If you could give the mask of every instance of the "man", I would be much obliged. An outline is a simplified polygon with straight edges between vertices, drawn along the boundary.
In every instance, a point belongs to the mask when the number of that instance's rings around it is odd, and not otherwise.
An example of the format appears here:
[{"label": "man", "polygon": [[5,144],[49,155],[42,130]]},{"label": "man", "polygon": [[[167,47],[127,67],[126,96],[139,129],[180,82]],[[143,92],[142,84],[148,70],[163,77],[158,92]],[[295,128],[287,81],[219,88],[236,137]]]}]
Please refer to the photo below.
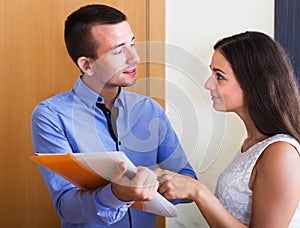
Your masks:
[{"label": "man", "polygon": [[[46,168],[40,167],[41,173],[50,192],[56,210],[62,219],[62,227],[104,227],[108,225],[112,227],[155,227],[155,215],[143,211],[130,208],[134,201],[152,200],[157,189],[156,176],[152,171],[158,163],[161,169],[166,169],[196,178],[195,174],[183,152],[177,137],[172,128],[162,108],[150,98],[122,90],[122,88],[134,84],[136,80],[136,67],[139,61],[134,45],[134,36],[124,14],[116,9],[103,5],[88,5],[72,13],[65,22],[65,40],[67,49],[70,56],[80,69],[82,73],[71,91],[54,96],[40,103],[32,113],[32,138],[35,152],[44,153],[72,153],[123,151],[138,168],[138,172],[132,180],[128,179],[125,174],[127,169],[123,163],[119,164],[111,178],[112,182],[105,186],[90,190],[81,190]],[[178,200],[174,204],[185,200]]]}]

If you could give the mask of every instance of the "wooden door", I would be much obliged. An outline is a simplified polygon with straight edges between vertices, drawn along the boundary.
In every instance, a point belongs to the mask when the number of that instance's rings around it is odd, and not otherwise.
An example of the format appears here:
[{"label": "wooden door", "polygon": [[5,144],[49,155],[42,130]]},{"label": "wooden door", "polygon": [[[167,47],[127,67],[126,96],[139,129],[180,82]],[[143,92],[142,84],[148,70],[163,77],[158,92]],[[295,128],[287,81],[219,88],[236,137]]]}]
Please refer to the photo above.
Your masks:
[{"label": "wooden door", "polygon": [[[37,228],[48,228],[60,227],[60,220],[55,212],[48,192],[42,180],[36,164],[29,160],[29,156],[33,154],[30,131],[30,119],[33,108],[42,100],[55,94],[71,89],[80,73],[67,54],[64,44],[63,37],[64,20],[71,12],[83,5],[94,3],[104,3],[115,7],[123,11],[127,16],[136,37],[136,42],[145,41],[152,37],[147,32],[149,20],[147,12],[155,4],[163,6],[164,1],[158,0],[100,0],[95,1],[81,0],[0,0],[0,56],[1,82],[0,86],[1,108],[0,116],[1,126],[0,134],[1,140],[0,146],[1,150],[0,161],[1,170],[0,175],[1,186],[0,191],[1,198],[0,215],[0,227]],[[155,28],[156,24],[151,25],[156,33],[153,35],[161,40],[163,29],[164,13],[160,21],[161,25]],[[146,64],[141,64],[138,69],[140,77],[146,77]],[[165,222],[161,222],[157,227],[163,227]]]}]

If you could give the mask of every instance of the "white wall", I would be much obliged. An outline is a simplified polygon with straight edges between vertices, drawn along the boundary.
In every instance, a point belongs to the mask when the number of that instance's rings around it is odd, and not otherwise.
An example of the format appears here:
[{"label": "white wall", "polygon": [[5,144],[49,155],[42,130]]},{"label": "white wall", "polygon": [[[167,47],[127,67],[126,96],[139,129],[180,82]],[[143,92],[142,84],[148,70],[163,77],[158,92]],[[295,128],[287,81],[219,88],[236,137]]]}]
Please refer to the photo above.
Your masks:
[{"label": "white wall", "polygon": [[[200,180],[204,183],[214,192],[217,177],[232,158],[239,148],[245,135],[243,126],[239,119],[233,114],[216,113],[211,108],[211,102],[207,91],[203,90],[203,85],[210,73],[208,69],[212,52],[212,47],[217,40],[223,37],[248,30],[258,30],[273,36],[274,32],[274,0],[229,0],[225,1],[219,0],[166,0],[166,42],[167,46],[166,87],[166,107],[167,113],[182,142],[184,148]],[[178,218],[168,218],[168,228],[191,227],[208,227],[194,203],[184,205],[178,205],[179,214]]]}]

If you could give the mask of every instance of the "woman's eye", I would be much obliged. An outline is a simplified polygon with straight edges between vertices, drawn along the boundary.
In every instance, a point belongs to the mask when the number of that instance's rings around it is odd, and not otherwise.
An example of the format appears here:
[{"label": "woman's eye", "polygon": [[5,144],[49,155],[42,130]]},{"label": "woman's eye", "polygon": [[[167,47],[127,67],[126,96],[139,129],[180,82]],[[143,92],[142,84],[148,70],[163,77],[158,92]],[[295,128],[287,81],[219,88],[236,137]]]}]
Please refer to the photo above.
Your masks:
[{"label": "woman's eye", "polygon": [[217,73],[216,76],[217,80],[223,80],[225,78],[219,73]]}]

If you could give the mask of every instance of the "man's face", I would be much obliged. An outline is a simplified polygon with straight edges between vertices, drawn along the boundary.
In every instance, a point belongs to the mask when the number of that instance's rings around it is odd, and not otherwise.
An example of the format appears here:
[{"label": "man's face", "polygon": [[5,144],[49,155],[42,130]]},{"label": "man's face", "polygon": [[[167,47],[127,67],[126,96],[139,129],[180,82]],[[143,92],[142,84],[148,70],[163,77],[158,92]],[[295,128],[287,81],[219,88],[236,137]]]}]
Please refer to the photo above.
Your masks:
[{"label": "man's face", "polygon": [[116,24],[111,24],[97,25],[93,26],[91,30],[92,34],[98,43],[99,47],[97,51],[98,59],[95,60],[91,65],[94,75],[93,75],[99,84],[108,87],[117,87],[121,86],[124,87],[129,86],[135,83],[136,79],[136,68],[137,64],[140,60],[138,55],[134,46],[134,36],[128,23],[126,21]]}]

